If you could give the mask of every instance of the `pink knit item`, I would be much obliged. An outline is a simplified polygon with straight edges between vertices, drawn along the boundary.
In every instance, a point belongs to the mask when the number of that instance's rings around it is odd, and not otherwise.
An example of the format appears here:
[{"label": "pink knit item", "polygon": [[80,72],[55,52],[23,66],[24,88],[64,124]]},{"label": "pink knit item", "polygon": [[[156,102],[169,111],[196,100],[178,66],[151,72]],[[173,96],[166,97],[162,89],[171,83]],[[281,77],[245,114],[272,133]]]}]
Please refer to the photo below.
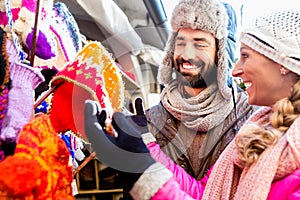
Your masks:
[{"label": "pink knit item", "polygon": [[[36,0],[23,0],[22,2],[22,6],[20,7],[11,7],[12,17],[13,15],[13,21],[17,20],[18,19],[18,15],[21,8],[22,7],[26,8],[31,12],[34,14],[36,11]],[[8,25],[8,18],[5,10],[0,12],[0,26],[4,27],[4,26]],[[12,4],[11,6],[13,6]]]},{"label": "pink knit item", "polygon": [[36,7],[37,1],[35,0],[23,0],[22,3],[22,7],[24,7],[28,9],[30,11],[34,13],[36,12]]},{"label": "pink knit item", "polygon": [[[8,25],[8,19],[7,15],[5,11],[1,11],[0,14],[0,26],[2,27],[6,27],[4,26]],[[13,21],[14,21],[18,18],[18,14],[20,10],[20,8],[14,8],[12,9],[11,9],[13,17]]]},{"label": "pink knit item", "polygon": [[18,60],[16,51],[10,40],[7,40],[7,46],[6,44],[7,52],[8,57],[9,55],[10,69],[10,77],[12,81],[12,87],[9,92],[8,97],[8,108],[7,113],[3,121],[3,127],[1,131],[1,139],[5,141],[10,140],[15,140],[19,132],[26,123],[28,123],[32,116],[33,112],[34,90],[38,85],[44,81],[44,78],[39,69],[31,67],[21,63],[15,62]]},{"label": "pink knit item", "polygon": [[[263,200],[268,198],[272,182],[279,179],[283,178],[292,173],[300,167],[300,136],[299,132],[300,128],[300,118],[297,118],[286,133],[279,140],[275,145],[268,148],[262,153],[257,161],[248,167],[241,169],[236,165],[236,156],[235,143],[233,140],[219,158],[214,167],[204,193],[203,200],[214,199],[218,199],[227,200],[231,199],[238,200]],[[265,121],[269,115],[271,108],[264,107],[250,119],[248,123]]]}]

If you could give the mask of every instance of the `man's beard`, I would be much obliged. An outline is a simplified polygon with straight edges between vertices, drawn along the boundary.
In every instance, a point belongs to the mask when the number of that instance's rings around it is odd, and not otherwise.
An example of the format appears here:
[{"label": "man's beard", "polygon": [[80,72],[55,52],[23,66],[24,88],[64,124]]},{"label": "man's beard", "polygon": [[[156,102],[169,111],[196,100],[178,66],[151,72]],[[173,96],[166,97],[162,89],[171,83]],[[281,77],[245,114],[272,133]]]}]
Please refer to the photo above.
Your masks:
[{"label": "man's beard", "polygon": [[[175,68],[178,73],[176,73],[176,77],[181,84],[194,88],[205,88],[213,83],[217,82],[217,68],[214,63],[210,63],[206,64],[206,63],[200,60],[197,61],[193,60],[184,61],[182,58],[180,58],[176,60],[176,64],[177,66]],[[198,66],[197,70],[199,70],[198,74],[196,75],[186,72],[180,72],[180,68],[179,65],[184,62],[189,62],[190,64]]]},{"label": "man's beard", "polygon": [[207,87],[207,85],[205,81],[201,75],[202,74],[199,74],[195,76],[192,75],[188,73],[179,73],[177,76],[178,79],[179,77],[179,81],[184,85],[194,88],[203,88]]}]

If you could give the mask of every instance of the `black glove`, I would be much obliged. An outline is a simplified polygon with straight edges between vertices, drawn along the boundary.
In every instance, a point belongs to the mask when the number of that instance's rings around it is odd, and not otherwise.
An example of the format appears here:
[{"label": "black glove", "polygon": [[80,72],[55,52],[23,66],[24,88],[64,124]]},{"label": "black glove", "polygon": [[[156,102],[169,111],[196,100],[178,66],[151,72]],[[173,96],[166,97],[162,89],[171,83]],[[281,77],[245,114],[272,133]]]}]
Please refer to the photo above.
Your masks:
[{"label": "black glove", "polygon": [[129,122],[138,130],[143,134],[149,132],[148,130],[148,126],[147,119],[144,112],[143,104],[143,100],[141,98],[137,98],[135,101],[135,103],[136,115],[127,116]]},{"label": "black glove", "polygon": [[118,137],[115,138],[107,134],[103,128],[104,123],[106,116],[106,111],[101,111],[100,115],[97,114],[99,110],[97,105],[95,102],[88,100],[85,104],[85,109],[84,113],[85,117],[85,133],[98,157],[102,162],[115,169],[122,172],[121,177],[124,184],[124,189],[129,191],[140,176],[147,168],[155,162],[151,156],[148,149],[141,138],[141,132],[136,129],[132,124],[127,121],[128,119],[122,113],[118,112],[113,114],[112,121],[113,129],[118,132]]}]

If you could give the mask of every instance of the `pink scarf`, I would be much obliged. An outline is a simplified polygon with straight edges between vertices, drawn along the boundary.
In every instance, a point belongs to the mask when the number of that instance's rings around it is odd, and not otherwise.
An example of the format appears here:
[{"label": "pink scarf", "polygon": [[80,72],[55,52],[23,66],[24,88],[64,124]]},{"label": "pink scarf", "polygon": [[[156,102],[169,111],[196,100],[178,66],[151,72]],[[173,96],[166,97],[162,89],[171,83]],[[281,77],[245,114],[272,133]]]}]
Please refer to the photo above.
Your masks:
[{"label": "pink scarf", "polygon": [[[297,118],[283,137],[281,137],[277,144],[268,148],[262,153],[257,161],[250,166],[243,169],[240,169],[236,164],[236,158],[235,141],[231,142],[219,158],[214,167],[210,176],[202,200],[220,199],[225,200],[233,199],[238,200],[262,200],[267,199],[273,181],[285,177],[300,167],[300,118]],[[267,107],[264,107],[258,111],[248,120],[252,122],[258,122],[265,121],[270,115],[271,108]]]}]

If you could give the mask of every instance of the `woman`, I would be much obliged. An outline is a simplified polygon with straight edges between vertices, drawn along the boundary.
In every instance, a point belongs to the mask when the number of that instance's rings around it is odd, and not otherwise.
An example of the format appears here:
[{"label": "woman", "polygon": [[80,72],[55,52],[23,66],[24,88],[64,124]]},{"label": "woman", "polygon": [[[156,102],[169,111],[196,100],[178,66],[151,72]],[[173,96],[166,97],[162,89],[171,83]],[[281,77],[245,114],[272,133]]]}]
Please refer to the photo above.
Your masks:
[{"label": "woman", "polygon": [[217,198],[233,199],[300,199],[300,117],[300,77],[300,12],[291,10],[285,11],[275,11],[269,14],[258,17],[251,26],[245,29],[240,38],[241,43],[240,58],[232,73],[233,76],[241,78],[245,84],[248,95],[248,103],[257,105],[265,106],[252,116],[241,130],[235,140],[222,155],[215,166],[208,182],[203,199],[208,199],[212,195]]},{"label": "woman", "polygon": [[[131,166],[123,164],[117,165],[108,159],[104,160],[119,169],[126,168],[128,173],[124,173],[124,177],[129,178],[123,181],[132,185],[130,193],[136,199],[234,199],[238,200],[277,199],[300,199],[300,73],[300,11],[294,10],[281,10],[258,16],[244,31],[240,36],[241,46],[240,58],[231,75],[243,79],[249,98],[249,103],[263,107],[252,115],[236,137],[223,152],[210,173],[208,173],[209,178],[198,181],[187,175],[183,169],[172,162],[160,149],[151,135],[146,133],[142,136],[150,151],[151,157],[147,152],[140,138],[131,137],[138,136],[139,132],[119,114],[115,114],[113,118],[113,125],[119,136],[113,140],[114,145],[131,153],[145,153],[141,156],[130,156]],[[86,109],[86,132],[101,160],[108,153],[110,158],[118,155],[116,148],[109,147],[103,131],[95,126],[96,115],[91,106],[87,102]],[[134,175],[130,170],[139,168]],[[126,155],[120,154],[120,160]],[[133,121],[142,122],[141,118]],[[159,162],[166,167],[161,166]]]}]

